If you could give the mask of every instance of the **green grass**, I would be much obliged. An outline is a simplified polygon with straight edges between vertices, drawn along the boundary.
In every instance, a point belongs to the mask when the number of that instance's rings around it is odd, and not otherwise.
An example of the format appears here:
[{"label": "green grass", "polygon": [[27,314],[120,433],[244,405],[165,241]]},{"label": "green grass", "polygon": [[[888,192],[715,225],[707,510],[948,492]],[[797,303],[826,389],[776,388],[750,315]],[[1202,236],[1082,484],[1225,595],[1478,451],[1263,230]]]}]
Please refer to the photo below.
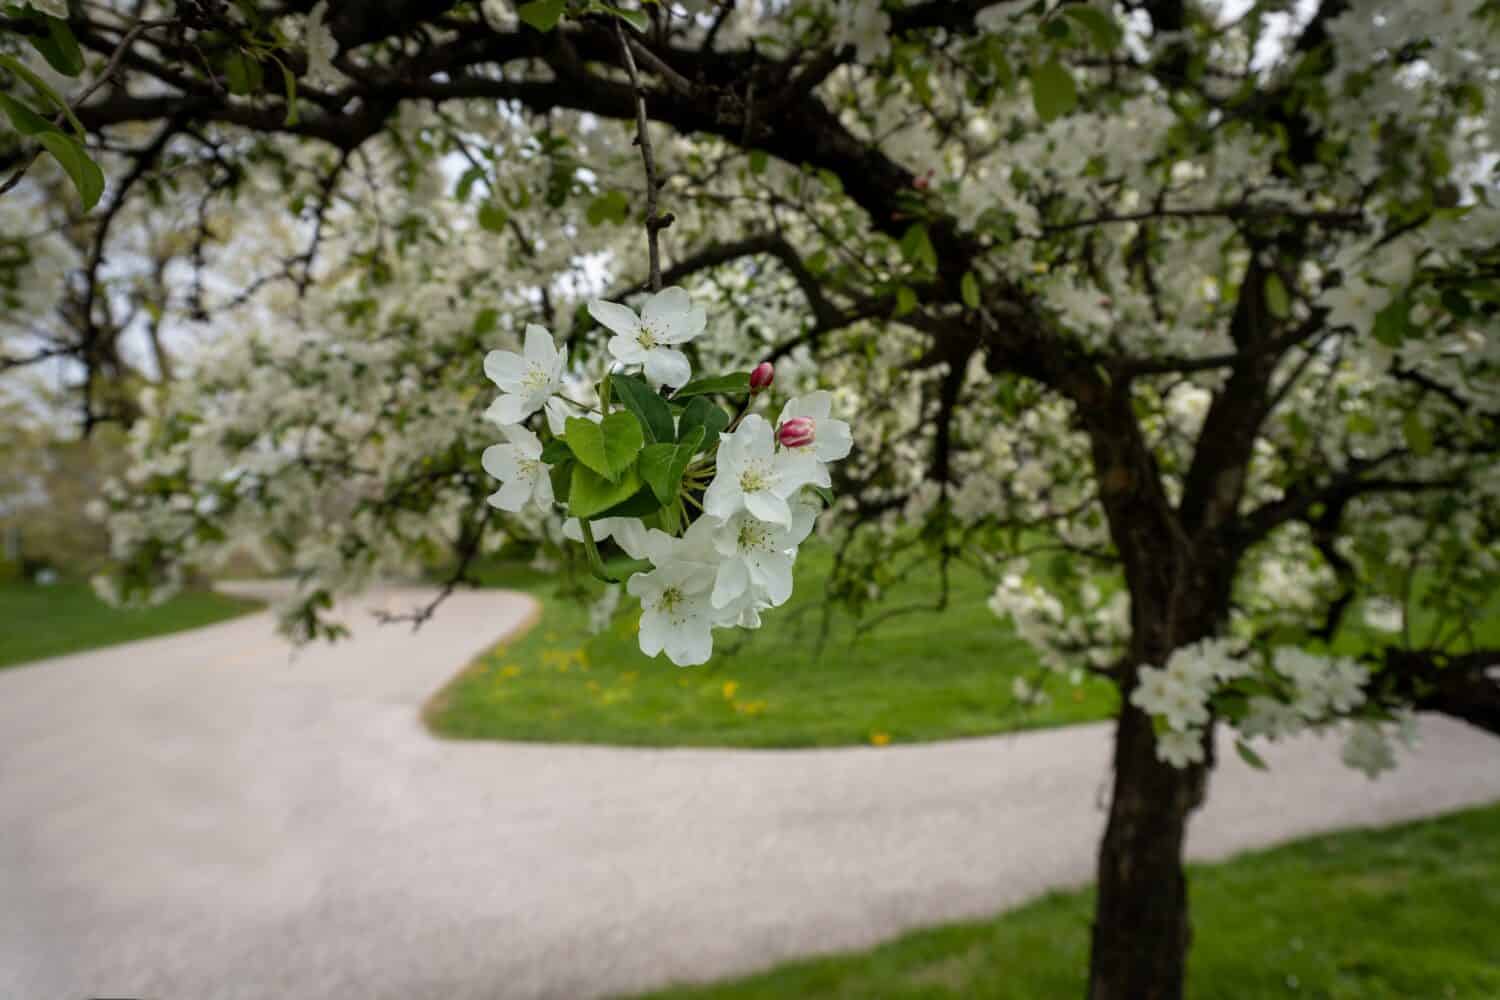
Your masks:
[{"label": "green grass", "polygon": [[260,604],[205,591],[188,590],[160,605],[140,610],[111,608],[99,599],[85,582],[61,582],[47,587],[6,581],[0,584],[0,668],[40,659],[211,624],[256,609]]},{"label": "green grass", "polygon": [[[661,746],[795,747],[917,741],[970,736],[1104,718],[1112,714],[1117,698],[1110,685],[1092,679],[1077,689],[1053,677],[1048,703],[1030,708],[1018,704],[1011,687],[1017,675],[1034,681],[1044,676],[1034,654],[985,605],[994,585],[972,570],[954,567],[951,605],[946,610],[893,617],[856,639],[848,617],[835,618],[826,643],[819,645],[822,600],[829,556],[813,550],[800,559],[796,594],[788,605],[767,613],[759,632],[716,631],[715,657],[701,667],[677,668],[664,658],[648,659],[637,649],[638,610],[622,610],[605,633],[589,635],[587,607],[555,595],[547,579],[510,566],[484,582],[530,590],[543,600],[543,614],[532,630],[484,655],[433,699],[426,716],[433,731],[448,737]],[[888,595],[889,608],[936,598],[936,571],[914,572]],[[621,608],[635,604],[626,594]]]},{"label": "green grass", "polygon": [[[1393,998],[1450,998],[1494,1000],[1500,991],[1500,805],[1395,828],[1325,836],[1191,870],[1194,942],[1190,957],[1188,996],[1203,1000],[1308,997],[1350,1000]],[[739,981],[651,994],[659,1000],[750,1000],[754,998],[1046,998],[1083,996],[1092,892],[1057,893],[995,919],[913,933],[868,952],[795,963]]]}]

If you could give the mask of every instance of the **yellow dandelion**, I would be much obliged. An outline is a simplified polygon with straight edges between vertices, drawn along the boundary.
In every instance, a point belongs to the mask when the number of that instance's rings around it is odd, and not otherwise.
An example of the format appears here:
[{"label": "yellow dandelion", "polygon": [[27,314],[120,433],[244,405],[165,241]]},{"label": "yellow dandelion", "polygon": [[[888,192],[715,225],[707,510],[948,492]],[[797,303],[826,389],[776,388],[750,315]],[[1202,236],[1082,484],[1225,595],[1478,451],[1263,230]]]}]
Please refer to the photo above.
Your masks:
[{"label": "yellow dandelion", "polygon": [[892,739],[888,733],[881,731],[875,731],[870,734],[869,741],[873,746],[887,746]]},{"label": "yellow dandelion", "polygon": [[513,678],[520,675],[522,671],[521,667],[514,665],[506,665],[501,668],[499,673],[502,678]]},{"label": "yellow dandelion", "polygon": [[722,695],[725,700],[732,700],[739,687],[738,682],[730,680],[724,682],[722,686]]}]

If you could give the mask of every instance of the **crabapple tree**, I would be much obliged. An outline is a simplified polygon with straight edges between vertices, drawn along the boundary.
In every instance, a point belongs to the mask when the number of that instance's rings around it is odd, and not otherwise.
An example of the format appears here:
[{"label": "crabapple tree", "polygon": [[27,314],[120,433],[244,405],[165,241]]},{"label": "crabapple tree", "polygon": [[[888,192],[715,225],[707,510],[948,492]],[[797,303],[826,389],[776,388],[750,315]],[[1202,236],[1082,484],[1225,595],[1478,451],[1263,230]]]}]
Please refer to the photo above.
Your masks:
[{"label": "crabapple tree", "polygon": [[[1219,751],[1323,727],[1342,733],[1348,762],[1372,775],[1391,766],[1425,709],[1500,732],[1500,678],[1480,625],[1500,575],[1500,208],[1496,208],[1500,8],[1493,0],[808,0],[439,2],[153,0],[86,5],[34,0],[0,14],[8,134],[1,145],[0,365],[57,364],[76,378],[83,421],[132,421],[132,472],[98,500],[114,536],[116,569],[101,585],[124,601],[165,594],[186,569],[250,547],[294,568],[303,586],[281,611],[293,637],[329,635],[328,606],[380,574],[450,558],[455,586],[478,556],[517,538],[615,579],[641,604],[641,647],[685,665],[710,656],[714,629],[775,624],[799,545],[818,524],[837,548],[831,593],[864,614],[897,555],[977,565],[996,580],[992,606],[1038,649],[1056,684],[1092,671],[1122,692],[1088,983],[1094,998],[1180,997],[1189,927],[1181,844]],[[106,392],[153,345],[187,343],[171,381]]]}]

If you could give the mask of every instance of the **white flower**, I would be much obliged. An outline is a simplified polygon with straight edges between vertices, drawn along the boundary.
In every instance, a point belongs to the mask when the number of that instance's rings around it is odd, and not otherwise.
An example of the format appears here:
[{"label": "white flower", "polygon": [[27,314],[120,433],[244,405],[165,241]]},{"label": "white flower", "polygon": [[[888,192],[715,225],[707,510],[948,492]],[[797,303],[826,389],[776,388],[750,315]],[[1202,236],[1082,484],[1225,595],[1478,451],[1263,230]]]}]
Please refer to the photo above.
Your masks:
[{"label": "white flower", "polygon": [[832,484],[825,463],[841,460],[849,455],[852,445],[852,435],[849,423],[831,418],[832,394],[824,389],[788,400],[776,422],[779,426],[794,418],[804,418],[812,421],[814,426],[814,440],[810,445],[790,450],[796,453],[811,453],[817,460],[817,477],[812,482],[826,488]]},{"label": "white flower", "polygon": [[589,613],[589,632],[596,635],[604,631],[609,625],[619,605],[621,592],[621,587],[617,585],[607,586],[597,601],[590,606]]},{"label": "white flower", "polygon": [[1274,698],[1263,695],[1254,695],[1249,700],[1247,713],[1237,726],[1241,734],[1247,738],[1264,737],[1273,741],[1292,734],[1301,729],[1305,724],[1300,714],[1294,707]]},{"label": "white flower", "polygon": [[686,290],[673,286],[654,294],[647,299],[639,316],[627,306],[602,300],[593,300],[588,305],[589,314],[613,333],[608,343],[609,352],[618,361],[627,365],[642,365],[647,378],[653,384],[681,387],[691,378],[691,367],[686,356],[671,346],[688,342],[702,333],[706,325],[706,311],[700,306],[694,306]]},{"label": "white flower", "polygon": [[1395,769],[1396,761],[1393,749],[1380,724],[1374,721],[1360,720],[1351,725],[1340,757],[1346,765],[1361,771],[1370,779],[1376,779],[1382,772]]},{"label": "white flower", "polygon": [[1209,715],[1207,708],[1208,692],[1205,687],[1196,686],[1189,679],[1178,672],[1148,666],[1141,669],[1137,686],[1130,696],[1131,703],[1146,712],[1166,719],[1172,730],[1182,732],[1208,721]]},{"label": "white flower", "polygon": [[1192,763],[1201,763],[1204,759],[1203,734],[1201,730],[1193,730],[1183,731],[1172,730],[1156,735],[1156,752],[1158,759],[1176,768],[1183,768]]},{"label": "white flower", "polygon": [[853,45],[856,50],[856,60],[862,64],[868,64],[885,57],[890,51],[889,35],[892,19],[883,11],[880,0],[843,0],[837,15],[834,41],[836,46]]},{"label": "white flower", "polygon": [[759,415],[751,414],[745,418],[737,430],[720,436],[716,473],[704,496],[705,513],[725,521],[741,510],[747,510],[760,520],[787,527],[793,523],[788,498],[817,478],[817,460],[809,454],[775,450],[771,425]]},{"label": "white flower", "polygon": [[716,622],[715,610],[710,601],[716,570],[712,549],[713,524],[704,518],[692,525],[683,539],[675,539],[658,531],[651,532],[654,570],[631,576],[626,585],[628,592],[640,600],[642,608],[639,635],[640,649],[649,657],[665,651],[671,662],[679,666],[697,665],[707,661],[712,653],[712,629]]},{"label": "white flower", "polygon": [[482,455],[482,464],[485,471],[502,482],[501,488],[487,498],[492,506],[511,512],[517,512],[524,508],[530,499],[546,510],[553,503],[553,490],[547,466],[541,461],[542,446],[537,436],[529,430],[519,425],[509,425],[501,428],[509,442],[488,447]]},{"label": "white flower", "polygon": [[790,597],[793,587],[793,535],[791,529],[761,521],[746,511],[740,511],[728,519],[714,534],[715,547],[724,560],[718,566],[711,601],[715,608],[723,608],[749,591],[758,591],[771,606],[779,606]]},{"label": "white flower", "polygon": [[305,28],[305,43],[308,67],[307,78],[317,86],[330,89],[340,86],[346,78],[333,65],[333,60],[338,52],[338,44],[325,20],[328,6],[327,0],[320,0],[309,12]]},{"label": "white flower", "polygon": [[533,324],[525,328],[524,355],[500,350],[490,351],[484,361],[485,374],[503,391],[486,412],[485,416],[500,425],[517,424],[548,403],[561,388],[563,372],[567,362],[567,348],[558,349],[549,333],[541,326]]},{"label": "white flower", "polygon": [[1404,626],[1404,609],[1401,604],[1387,598],[1377,597],[1368,600],[1363,607],[1363,619],[1365,624],[1371,628],[1386,632],[1400,632]]}]

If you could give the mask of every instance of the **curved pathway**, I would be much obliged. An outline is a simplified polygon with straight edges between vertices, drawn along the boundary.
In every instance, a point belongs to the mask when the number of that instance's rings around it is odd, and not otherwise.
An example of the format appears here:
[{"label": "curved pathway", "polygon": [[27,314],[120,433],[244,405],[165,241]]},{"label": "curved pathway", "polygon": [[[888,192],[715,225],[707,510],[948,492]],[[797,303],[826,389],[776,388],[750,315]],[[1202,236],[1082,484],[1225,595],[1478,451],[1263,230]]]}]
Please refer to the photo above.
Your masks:
[{"label": "curved pathway", "polygon": [[[405,626],[375,626],[364,609],[373,602],[413,606],[422,593],[390,591],[367,598],[349,614],[353,638],[289,655],[263,613],[196,631],[0,672],[0,998],[151,997],[163,1000],[583,997],[740,973],[798,955],[866,946],[918,925],[988,914],[1049,889],[1088,881],[1101,821],[1110,729],[1100,725],[942,744],[826,751],[666,751],[435,741],[420,727],[420,704],[472,656],[531,616],[531,599],[501,592],[457,593],[415,638]],[[1375,784],[1339,765],[1336,746],[1313,739],[1265,748],[1272,774],[1250,771],[1229,748],[1190,835],[1191,854],[1206,859],[1328,828],[1389,822],[1500,799],[1500,742],[1454,722],[1428,720],[1422,749]]]}]

